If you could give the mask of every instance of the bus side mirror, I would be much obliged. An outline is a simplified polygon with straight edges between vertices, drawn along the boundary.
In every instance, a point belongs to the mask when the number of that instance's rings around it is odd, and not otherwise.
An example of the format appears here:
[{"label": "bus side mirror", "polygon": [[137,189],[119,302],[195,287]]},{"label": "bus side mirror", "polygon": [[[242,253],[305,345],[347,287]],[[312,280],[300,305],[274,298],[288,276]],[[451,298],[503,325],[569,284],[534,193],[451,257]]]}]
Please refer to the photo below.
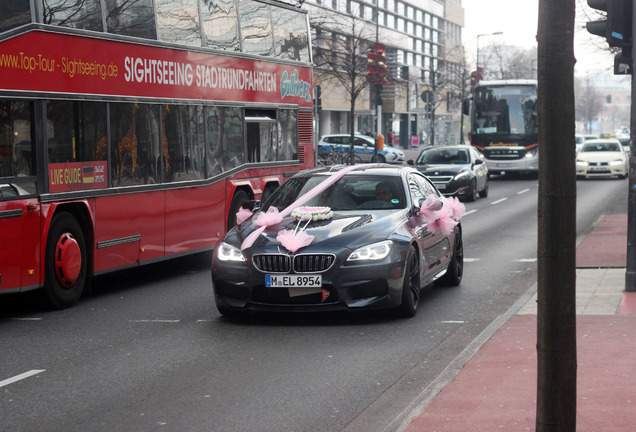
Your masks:
[{"label": "bus side mirror", "polygon": [[472,99],[468,98],[464,100],[462,106],[462,110],[464,115],[469,115],[470,113],[470,106],[471,100]]}]

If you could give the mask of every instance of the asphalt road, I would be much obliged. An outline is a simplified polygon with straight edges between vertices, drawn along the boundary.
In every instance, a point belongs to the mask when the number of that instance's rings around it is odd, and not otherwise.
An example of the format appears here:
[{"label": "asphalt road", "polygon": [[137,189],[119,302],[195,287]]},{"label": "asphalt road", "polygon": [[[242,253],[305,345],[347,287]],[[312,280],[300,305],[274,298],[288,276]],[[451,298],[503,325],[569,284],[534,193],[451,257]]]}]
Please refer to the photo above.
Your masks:
[{"label": "asphalt road", "polygon": [[[288,315],[260,314],[247,321],[233,321],[220,317],[214,306],[210,284],[209,253],[177,260],[95,280],[92,291],[74,309],[51,312],[37,305],[34,295],[0,297],[0,431],[300,431],[342,431],[397,430],[401,418],[413,402],[478,335],[523,296],[536,280],[537,179],[493,180],[489,196],[468,204],[463,221],[466,264],[464,282],[457,288],[434,288],[424,293],[417,317],[400,320],[387,313]],[[625,180],[578,181],[577,232],[584,233],[628,188]]]}]

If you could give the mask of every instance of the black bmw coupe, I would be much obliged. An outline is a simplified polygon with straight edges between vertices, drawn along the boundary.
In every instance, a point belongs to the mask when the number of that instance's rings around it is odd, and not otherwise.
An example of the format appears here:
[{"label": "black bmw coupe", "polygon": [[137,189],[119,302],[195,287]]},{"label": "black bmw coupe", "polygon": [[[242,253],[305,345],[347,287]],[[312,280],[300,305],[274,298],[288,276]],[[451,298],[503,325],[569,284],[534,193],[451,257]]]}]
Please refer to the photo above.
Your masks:
[{"label": "black bmw coupe", "polygon": [[277,311],[300,312],[394,308],[401,316],[410,317],[416,313],[422,288],[435,283],[452,286],[460,285],[463,273],[462,227],[459,222],[464,206],[453,198],[444,198],[431,181],[415,169],[378,164],[315,169],[298,173],[283,184],[261,205],[257,201],[251,210],[241,210],[236,220],[246,219],[227,233],[215,248],[212,265],[212,279],[216,305],[221,314],[229,316],[241,315],[251,311]]}]

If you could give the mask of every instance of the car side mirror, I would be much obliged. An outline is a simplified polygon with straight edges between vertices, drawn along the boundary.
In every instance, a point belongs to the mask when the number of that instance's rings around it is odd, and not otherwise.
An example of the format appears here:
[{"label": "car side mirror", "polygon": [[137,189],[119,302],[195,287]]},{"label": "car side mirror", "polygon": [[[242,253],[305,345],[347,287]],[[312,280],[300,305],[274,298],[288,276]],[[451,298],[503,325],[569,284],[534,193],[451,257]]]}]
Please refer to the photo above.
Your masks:
[{"label": "car side mirror", "polygon": [[261,201],[259,200],[251,200],[242,204],[241,207],[242,208],[255,212],[261,208]]},{"label": "car side mirror", "polygon": [[412,166],[416,165],[415,164],[414,160],[408,160],[407,163],[408,165]]},{"label": "car side mirror", "polygon": [[[433,211],[438,211],[442,209],[444,204],[442,200],[443,199],[437,198],[436,200],[430,203],[427,207],[428,210]],[[419,205],[420,209],[423,207],[428,198],[420,198],[419,201]]]},{"label": "car side mirror", "polygon": [[475,165],[479,165],[484,163],[483,160],[479,159],[476,159],[474,163]]}]

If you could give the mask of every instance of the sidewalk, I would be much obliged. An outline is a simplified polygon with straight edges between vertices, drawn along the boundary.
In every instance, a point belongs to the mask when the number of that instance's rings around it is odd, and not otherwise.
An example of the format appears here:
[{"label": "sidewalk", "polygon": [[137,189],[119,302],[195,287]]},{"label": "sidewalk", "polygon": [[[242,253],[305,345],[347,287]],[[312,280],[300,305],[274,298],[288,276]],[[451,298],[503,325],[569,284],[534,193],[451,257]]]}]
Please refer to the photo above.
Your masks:
[{"label": "sidewalk", "polygon": [[[577,432],[595,432],[632,431],[636,429],[636,392],[633,387],[636,380],[636,293],[624,292],[627,240],[627,213],[605,215],[588,236],[577,246],[576,295],[577,330]],[[536,422],[537,364],[536,340],[537,314],[536,293],[493,334],[461,368],[457,374],[440,390],[402,430],[408,432],[453,432],[534,431]]]}]

